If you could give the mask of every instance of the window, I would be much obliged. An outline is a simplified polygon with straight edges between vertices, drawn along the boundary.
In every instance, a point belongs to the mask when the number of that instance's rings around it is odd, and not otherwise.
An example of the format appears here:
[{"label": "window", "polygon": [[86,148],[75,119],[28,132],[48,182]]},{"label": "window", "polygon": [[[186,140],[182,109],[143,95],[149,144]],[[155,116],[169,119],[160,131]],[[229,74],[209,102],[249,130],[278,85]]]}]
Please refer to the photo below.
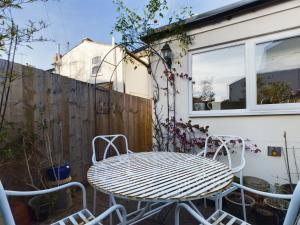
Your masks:
[{"label": "window", "polygon": [[101,57],[99,56],[95,56],[97,57],[93,57],[92,60],[92,64],[97,64],[101,63]]},{"label": "window", "polygon": [[92,68],[92,74],[95,75],[98,73],[99,75],[100,71],[98,71],[100,68],[100,66],[95,66],[93,67]]},{"label": "window", "polygon": [[208,49],[189,51],[189,68],[192,79],[190,86],[189,99],[189,112],[190,116],[220,116],[243,115],[280,114],[300,114],[300,28],[295,31],[289,31],[229,44],[221,46],[216,46]]},{"label": "window", "polygon": [[192,65],[193,83],[192,87],[193,103],[193,111],[221,110],[240,109],[244,109],[246,106],[246,95],[245,62],[245,46],[240,45],[196,54],[192,55]]},{"label": "window", "polygon": [[256,63],[256,72],[257,94],[257,104],[271,104],[294,103],[300,103],[300,36],[291,38],[263,43],[256,45],[255,55]]}]

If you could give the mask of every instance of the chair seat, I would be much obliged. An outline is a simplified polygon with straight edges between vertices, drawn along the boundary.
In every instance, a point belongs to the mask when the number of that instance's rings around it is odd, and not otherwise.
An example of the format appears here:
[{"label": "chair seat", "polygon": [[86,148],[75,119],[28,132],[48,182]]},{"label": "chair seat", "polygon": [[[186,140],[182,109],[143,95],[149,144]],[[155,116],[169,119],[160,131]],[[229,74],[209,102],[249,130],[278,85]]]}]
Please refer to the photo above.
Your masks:
[{"label": "chair seat", "polygon": [[[56,222],[51,224],[52,225],[83,225],[87,223],[95,218],[93,214],[87,209],[83,209],[83,210],[77,212],[67,217]],[[95,223],[98,225],[103,225],[100,223]]]},{"label": "chair seat", "polygon": [[240,219],[228,213],[221,210],[218,210],[210,216],[207,220],[210,223],[214,225],[252,225],[248,223],[247,223]]}]

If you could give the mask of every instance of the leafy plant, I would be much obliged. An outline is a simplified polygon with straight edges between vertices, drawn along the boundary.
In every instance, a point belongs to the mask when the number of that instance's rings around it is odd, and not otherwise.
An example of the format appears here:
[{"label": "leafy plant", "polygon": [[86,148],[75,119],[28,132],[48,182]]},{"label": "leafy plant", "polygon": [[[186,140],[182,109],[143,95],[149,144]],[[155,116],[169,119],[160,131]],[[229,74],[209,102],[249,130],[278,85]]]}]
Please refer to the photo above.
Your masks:
[{"label": "leafy plant", "polygon": [[257,98],[257,102],[261,104],[272,104],[283,103],[296,102],[299,100],[297,95],[299,95],[299,93],[293,93],[292,89],[289,84],[283,81],[278,81],[274,82],[266,83],[262,77],[258,77],[257,80],[258,93]]},{"label": "leafy plant", "polygon": [[15,79],[16,77],[14,73],[14,65],[15,55],[17,50],[17,46],[23,45],[31,48],[30,44],[37,41],[40,42],[49,40],[43,37],[44,36],[36,37],[39,32],[47,27],[46,23],[41,20],[36,22],[29,20],[25,26],[21,26],[16,23],[13,16],[11,12],[13,10],[20,10],[25,4],[33,3],[38,1],[42,1],[46,2],[48,0],[1,0],[0,3],[0,55],[4,53],[7,55],[6,69],[5,73],[1,74],[3,82],[1,84],[0,111],[0,132],[2,132],[3,127],[4,123],[8,99],[9,93],[10,95],[11,84]]},{"label": "leafy plant", "polygon": [[34,110],[38,110],[38,120],[34,122],[35,128],[32,130],[27,129],[25,125],[21,123],[13,122],[9,123],[5,122],[0,137],[1,141],[0,148],[0,168],[10,165],[18,165],[18,167],[25,168],[27,172],[27,176],[21,179],[29,186],[35,189],[46,188],[45,175],[45,169],[49,167],[53,168],[61,163],[63,155],[56,152],[51,141],[49,133],[49,128],[51,128],[51,122],[46,113],[46,106],[39,105],[34,108]]},{"label": "leafy plant", "polygon": [[39,147],[42,141],[39,136],[39,135],[35,133],[24,128],[24,124],[14,122],[16,123],[5,123],[1,132],[0,158],[0,168],[5,166],[12,165],[18,165],[21,167],[25,166],[27,173],[28,177],[19,178],[22,180],[23,178],[27,185],[37,189],[36,182],[34,177],[32,174],[32,170],[39,177],[40,181],[38,185],[43,184],[42,177],[42,173],[41,169],[37,164],[43,164],[44,160],[42,151]]},{"label": "leafy plant", "polygon": [[180,12],[173,12],[170,17],[166,18],[166,16],[169,12],[169,8],[167,0],[149,0],[142,11],[142,13],[138,13],[137,9],[132,9],[126,6],[125,2],[122,0],[113,0],[116,6],[116,10],[119,14],[117,20],[111,33],[117,32],[121,34],[121,40],[128,48],[132,48],[132,45],[138,42],[143,42],[144,38],[152,33],[154,29],[158,27],[160,20],[165,20],[169,25],[173,24],[172,28],[168,32],[169,36],[175,36],[179,41],[182,49],[186,54],[187,46],[192,43],[192,38],[185,33],[183,27],[182,21],[187,17],[189,17],[193,15],[190,7],[186,7],[182,8]]},{"label": "leafy plant", "polygon": [[44,41],[49,40],[42,36],[36,37],[35,35],[48,26],[43,20],[37,21],[28,20],[26,25],[23,27],[16,23],[11,13],[12,10],[22,10],[23,6],[28,4],[40,1],[46,2],[49,0],[1,0],[0,3],[0,44],[0,51],[7,52],[9,51],[10,45],[11,40],[14,40],[17,36],[17,43],[22,44],[30,48],[30,43],[37,41]]},{"label": "leafy plant", "polygon": [[[37,190],[37,185],[41,184],[45,187],[43,180],[43,175],[42,170],[45,160],[43,152],[40,147],[43,140],[39,134],[25,128],[24,123],[13,121],[6,121],[6,111],[12,82],[18,78],[14,71],[14,63],[17,47],[21,45],[31,48],[30,43],[35,42],[47,41],[49,40],[41,36],[37,37],[40,31],[47,27],[46,23],[41,20],[39,21],[34,21],[28,20],[26,26],[21,26],[17,24],[11,12],[14,10],[21,10],[24,5],[40,1],[46,2],[48,0],[0,0],[0,55],[5,54],[7,55],[6,67],[4,73],[0,74],[1,78],[0,113],[0,168],[8,164],[19,164],[25,165],[28,175],[28,180],[26,177],[26,183]],[[35,177],[40,178],[40,182],[36,185]],[[34,170],[35,178],[32,174]],[[23,71],[21,75],[23,77]]]},{"label": "leafy plant", "polygon": [[175,145],[175,151],[180,152],[191,152],[196,149],[200,149],[204,147],[208,131],[209,126],[201,126],[198,124],[192,124],[191,120],[185,122],[181,119],[180,118],[177,122],[173,116],[170,120],[166,119],[162,124],[165,130],[169,130],[170,132],[170,136],[166,138],[170,138],[170,142],[174,147]]}]

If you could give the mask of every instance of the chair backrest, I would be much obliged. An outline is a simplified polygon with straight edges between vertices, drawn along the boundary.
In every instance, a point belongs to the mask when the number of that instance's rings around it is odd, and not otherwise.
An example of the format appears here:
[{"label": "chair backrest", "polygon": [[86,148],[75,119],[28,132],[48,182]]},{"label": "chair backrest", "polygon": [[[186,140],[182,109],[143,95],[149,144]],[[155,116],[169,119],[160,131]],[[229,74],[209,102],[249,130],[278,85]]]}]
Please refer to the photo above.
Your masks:
[{"label": "chair backrest", "polygon": [[120,139],[123,139],[125,143],[125,148],[126,154],[130,152],[130,151],[128,148],[128,144],[126,136],[125,136],[121,134],[116,134],[114,135],[100,135],[93,138],[92,143],[93,152],[92,159],[93,164],[95,164],[97,162],[96,153],[96,145],[97,141],[102,141],[106,144],[105,147],[104,152],[103,159],[105,159],[108,157],[108,153],[110,149],[113,149],[117,155],[120,155],[120,152],[116,145],[116,141]]},{"label": "chair backrest", "polygon": [[[297,220],[299,211],[300,209],[300,181],[298,181],[298,183],[293,193],[293,195],[290,202],[288,209],[283,225],[296,225]],[[298,223],[297,225],[299,224],[299,220]]]},{"label": "chair backrest", "polygon": [[[245,142],[243,138],[239,136],[233,135],[210,135],[206,138],[205,143],[204,151],[203,153],[205,158],[210,153],[209,150],[210,148],[212,151],[214,161],[221,152],[225,150],[229,168],[231,168],[234,173],[242,171],[245,165]],[[238,165],[234,166],[233,167],[232,158],[232,149],[237,150],[235,149],[239,149],[239,153],[240,161]]]},{"label": "chair backrest", "polygon": [[15,222],[8,202],[7,196],[4,189],[2,184],[0,180],[0,215],[2,214],[4,220],[4,224],[7,225],[15,225]]}]

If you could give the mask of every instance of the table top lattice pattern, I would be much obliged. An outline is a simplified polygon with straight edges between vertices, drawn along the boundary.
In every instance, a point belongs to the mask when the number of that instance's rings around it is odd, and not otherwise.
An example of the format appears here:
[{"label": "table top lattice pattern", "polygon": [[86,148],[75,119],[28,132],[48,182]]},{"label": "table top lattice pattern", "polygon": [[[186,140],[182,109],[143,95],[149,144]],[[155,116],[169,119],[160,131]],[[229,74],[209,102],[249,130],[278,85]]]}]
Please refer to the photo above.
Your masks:
[{"label": "table top lattice pattern", "polygon": [[208,196],[225,189],[231,184],[233,177],[232,171],[224,164],[220,162],[206,158],[189,154],[182,153],[160,152],[149,152],[145,153],[140,153],[128,154],[109,158],[94,165],[89,169],[87,176],[89,182],[92,186],[101,191],[119,197],[136,200],[163,201],[182,201],[199,199]]}]

